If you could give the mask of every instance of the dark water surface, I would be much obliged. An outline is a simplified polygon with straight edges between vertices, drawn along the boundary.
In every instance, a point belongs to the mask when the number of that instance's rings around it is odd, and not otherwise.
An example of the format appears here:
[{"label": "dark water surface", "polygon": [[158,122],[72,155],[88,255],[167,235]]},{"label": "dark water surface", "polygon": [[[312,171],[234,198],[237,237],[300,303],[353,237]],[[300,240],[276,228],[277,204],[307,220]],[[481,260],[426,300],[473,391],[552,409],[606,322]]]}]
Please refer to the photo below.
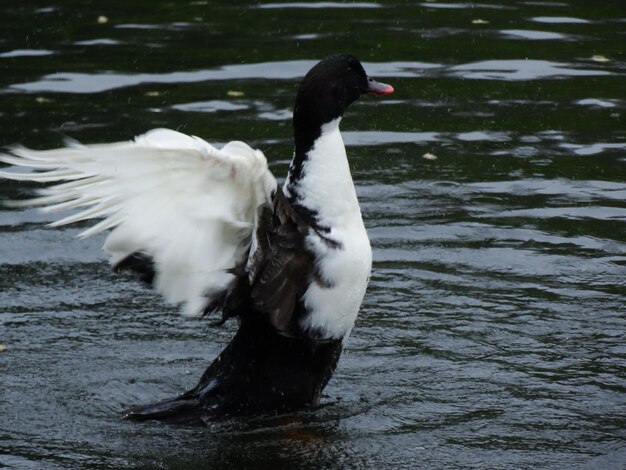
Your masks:
[{"label": "dark water surface", "polygon": [[[299,78],[319,57],[345,50],[362,58],[369,73],[393,84],[398,91],[387,99],[364,99],[349,110],[342,126],[374,252],[373,277],[354,331],[319,411],[286,416],[227,422],[203,429],[121,421],[119,411],[128,405],[167,397],[193,386],[208,363],[230,339],[235,325],[215,329],[202,319],[185,319],[131,280],[112,275],[100,247],[103,239],[74,240],[80,228],[47,229],[51,216],[1,206],[0,219],[0,464],[19,468],[220,467],[329,468],[588,468],[626,469],[626,62],[626,12],[623,1],[539,1],[302,3],[58,1],[5,5],[0,20],[0,145],[20,142],[37,149],[59,146],[66,135],[85,142],[125,140],[154,127],[171,127],[218,143],[240,138],[265,151],[277,176],[284,176],[291,153],[290,109]],[[27,197],[36,186],[1,181],[0,200]]]}]

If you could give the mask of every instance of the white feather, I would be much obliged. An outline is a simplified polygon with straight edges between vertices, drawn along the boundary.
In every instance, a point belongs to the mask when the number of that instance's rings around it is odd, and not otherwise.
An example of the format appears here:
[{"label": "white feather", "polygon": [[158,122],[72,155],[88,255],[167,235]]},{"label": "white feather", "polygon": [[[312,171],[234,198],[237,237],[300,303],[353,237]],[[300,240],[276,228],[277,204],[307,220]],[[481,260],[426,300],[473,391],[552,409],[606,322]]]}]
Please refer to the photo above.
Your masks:
[{"label": "white feather", "polygon": [[38,172],[0,171],[0,177],[21,181],[62,182],[40,191],[41,196],[18,204],[42,206],[47,213],[76,208],[79,212],[49,224],[58,226],[95,218],[105,219],[81,232],[80,237],[86,237],[113,228],[103,247],[110,254],[113,265],[138,250],[154,260],[156,274],[154,286],[170,303],[183,304],[186,314],[200,313],[207,303],[228,288],[234,276],[226,271],[242,261],[250,244],[259,205],[269,203],[277,182],[268,170],[265,155],[241,142],[230,142],[220,150],[201,139],[166,129],[156,129],[138,137],[134,141],[99,145],[82,145],[72,142],[66,148],[46,151],[35,151],[20,147],[11,148],[11,155],[0,155],[0,161],[16,166],[45,171]]},{"label": "white feather", "polygon": [[[318,223],[331,229],[323,235],[339,243],[341,248],[330,247],[314,230],[309,233],[306,240],[308,248],[315,253],[317,265],[321,275],[330,287],[321,286],[312,282],[302,298],[310,314],[302,318],[301,325],[305,330],[321,331],[325,338],[347,338],[354,324],[365,293],[371,270],[372,256],[369,239],[364,225],[345,150],[339,127],[340,118],[322,126],[320,135],[316,140],[305,161],[301,180],[296,184],[300,203],[315,212]],[[284,191],[288,191],[289,182],[286,182]]]}]

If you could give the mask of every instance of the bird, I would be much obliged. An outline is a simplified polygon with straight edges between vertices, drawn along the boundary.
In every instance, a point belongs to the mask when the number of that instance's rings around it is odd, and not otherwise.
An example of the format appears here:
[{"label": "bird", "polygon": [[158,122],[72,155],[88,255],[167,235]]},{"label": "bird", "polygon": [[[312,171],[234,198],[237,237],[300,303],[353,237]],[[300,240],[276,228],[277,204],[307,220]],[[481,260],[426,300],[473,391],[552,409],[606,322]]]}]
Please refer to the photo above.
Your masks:
[{"label": "bird", "polygon": [[12,203],[53,213],[72,209],[71,213],[49,224],[52,228],[82,221],[81,239],[107,231],[104,247],[114,272],[129,271],[188,315],[220,314],[218,325],[235,318],[239,326],[233,338],[206,370],[195,387],[177,396],[147,405],[135,405],[123,411],[124,418],[135,420],[159,420],[171,423],[205,422],[223,417],[277,414],[318,407],[357,317],[371,274],[372,254],[339,126],[346,109],[363,94],[388,95],[395,89],[368,76],[359,60],[351,54],[334,54],[320,61],[309,70],[298,87],[293,113],[294,152],[286,177],[281,187],[269,169],[265,154],[240,141],[228,142],[219,149],[201,138],[166,129],[154,129],[125,142],[85,145],[68,140],[62,149],[32,150],[16,144],[0,155],[0,160],[11,166],[0,171],[0,177],[12,180],[51,183],[37,190],[37,197]]}]

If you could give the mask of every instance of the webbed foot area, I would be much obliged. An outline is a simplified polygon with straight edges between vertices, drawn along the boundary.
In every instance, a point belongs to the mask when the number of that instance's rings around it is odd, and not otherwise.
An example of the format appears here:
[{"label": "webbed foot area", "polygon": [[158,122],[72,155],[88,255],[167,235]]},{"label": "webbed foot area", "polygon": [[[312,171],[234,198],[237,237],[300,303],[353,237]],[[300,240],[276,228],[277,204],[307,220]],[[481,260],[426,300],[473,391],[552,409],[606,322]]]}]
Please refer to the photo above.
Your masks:
[{"label": "webbed foot area", "polygon": [[201,416],[203,415],[204,407],[199,399],[191,397],[186,397],[184,393],[182,396],[146,405],[141,405],[129,408],[123,411],[123,416],[125,419],[138,421],[151,420],[157,420],[169,423],[184,424],[202,424]]}]

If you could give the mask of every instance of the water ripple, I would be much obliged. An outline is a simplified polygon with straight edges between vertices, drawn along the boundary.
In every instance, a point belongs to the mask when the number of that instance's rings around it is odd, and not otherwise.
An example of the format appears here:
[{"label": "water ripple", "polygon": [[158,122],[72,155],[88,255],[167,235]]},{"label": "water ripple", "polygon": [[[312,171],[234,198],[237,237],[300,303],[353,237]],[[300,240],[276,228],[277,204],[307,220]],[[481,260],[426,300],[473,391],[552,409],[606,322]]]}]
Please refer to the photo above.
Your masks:
[{"label": "water ripple", "polygon": [[173,105],[171,108],[179,111],[213,113],[219,111],[238,111],[250,108],[247,104],[231,102],[232,101],[214,100],[208,100],[210,101],[197,102]]},{"label": "water ripple", "polygon": [[613,143],[595,143],[587,145],[581,144],[567,143],[563,143],[559,145],[564,148],[571,149],[575,154],[580,155],[593,155],[601,153],[607,150],[617,149],[616,150],[626,149],[626,142],[617,142]]},{"label": "water ripple", "polygon": [[587,20],[579,18],[571,17],[551,17],[544,16],[540,17],[535,17],[531,18],[531,21],[542,23],[557,24],[586,24],[591,22]]},{"label": "water ripple", "polygon": [[345,144],[351,146],[382,145],[392,143],[416,143],[440,141],[442,134],[435,132],[398,132],[354,131],[344,131],[342,133]]},{"label": "water ripple", "polygon": [[582,99],[575,102],[576,104],[584,106],[596,107],[605,108],[614,108],[620,103],[619,100],[604,100],[593,98],[589,98],[585,99]]},{"label": "water ripple", "polygon": [[285,8],[302,9],[365,9],[380,8],[383,6],[379,3],[367,2],[351,2],[347,3],[333,2],[287,2],[285,3],[261,3],[255,7],[259,9],[281,9]]},{"label": "water ripple", "polygon": [[496,80],[535,80],[549,78],[553,78],[583,76],[599,76],[610,75],[610,72],[603,70],[576,68],[572,68],[570,64],[552,62],[543,60],[507,60],[501,61],[490,60],[460,65],[451,67],[451,70],[458,73],[462,78]]},{"label": "water ripple", "polygon": [[163,24],[137,23],[116,24],[113,28],[120,29],[143,30],[154,30],[177,31],[181,31],[193,29],[197,29],[202,28],[202,23],[176,22],[171,23]]},{"label": "water ripple", "polygon": [[559,179],[522,179],[510,181],[502,181],[471,183],[466,184],[468,188],[472,188],[484,193],[498,193],[510,195],[525,196],[540,194],[541,195],[566,195],[568,199],[577,200],[588,200],[592,198],[605,198],[620,201],[626,200],[626,184],[608,181],[581,180]]},{"label": "water ripple", "polygon": [[104,46],[113,45],[119,45],[123,43],[117,40],[106,38],[99,38],[95,39],[79,41],[73,43],[74,45],[83,46],[99,46],[106,45]]},{"label": "water ripple", "polygon": [[[188,83],[221,80],[256,79],[269,79],[292,80],[303,76],[316,61],[310,60],[298,60],[294,61],[268,62],[250,64],[227,65],[215,69],[181,72],[157,73],[86,73],[64,72],[46,75],[39,80],[32,82],[13,84],[3,90],[6,92],[23,92],[96,93],[149,83]],[[439,70],[439,74],[455,76],[462,78],[502,80],[532,80],[550,78],[611,75],[613,73],[605,70],[574,68],[569,64],[552,62],[543,60],[502,60],[498,61],[484,61],[447,67],[435,64],[416,62],[364,63],[365,67],[371,75],[377,77],[414,78],[423,76],[430,70]]]},{"label": "water ripple", "polygon": [[476,217],[497,218],[514,218],[537,219],[565,218],[570,219],[591,219],[608,221],[612,220],[626,222],[626,208],[608,207],[590,205],[585,207],[570,207],[548,208],[518,209],[505,210],[498,212],[492,212],[482,215],[477,214]]},{"label": "water ripple", "polygon": [[8,52],[0,53],[0,58],[30,57],[48,56],[55,54],[55,51],[43,49],[16,49]]},{"label": "water ripple", "polygon": [[511,29],[505,30],[500,30],[500,33],[506,36],[514,39],[537,40],[571,40],[575,39],[572,36],[561,33],[543,31],[529,30]]},{"label": "water ripple", "polygon": [[438,9],[480,9],[478,8],[487,9],[497,9],[499,10],[512,9],[516,8],[511,6],[496,4],[485,4],[470,2],[472,3],[441,3],[429,2],[427,3],[419,3],[422,7]]}]

